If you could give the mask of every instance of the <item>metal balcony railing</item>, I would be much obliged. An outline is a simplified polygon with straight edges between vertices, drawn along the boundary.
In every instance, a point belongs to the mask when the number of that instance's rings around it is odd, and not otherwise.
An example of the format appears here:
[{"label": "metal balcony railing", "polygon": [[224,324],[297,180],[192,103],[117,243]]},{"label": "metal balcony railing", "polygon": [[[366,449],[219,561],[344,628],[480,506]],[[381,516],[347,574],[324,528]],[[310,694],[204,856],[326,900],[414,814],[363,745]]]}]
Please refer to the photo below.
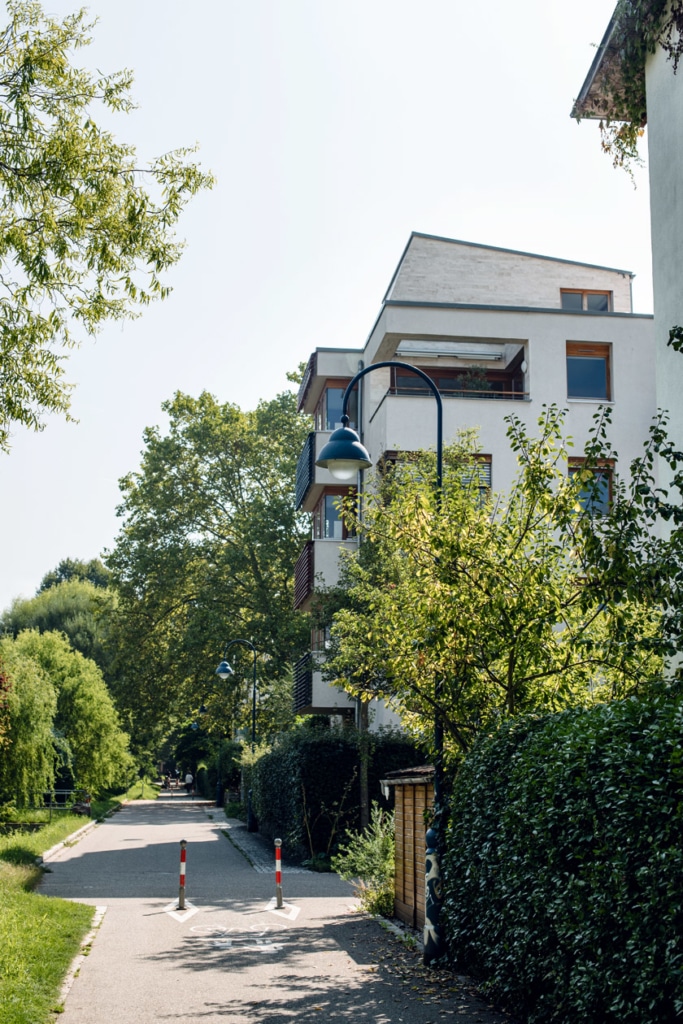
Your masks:
[{"label": "metal balcony railing", "polygon": [[[520,401],[529,400],[530,392],[519,391],[487,389],[483,390],[465,389],[457,389],[440,389],[441,398],[451,398],[474,399]],[[388,394],[402,396],[422,396],[430,393],[428,389],[410,386],[406,387],[397,386],[389,389]]]}]

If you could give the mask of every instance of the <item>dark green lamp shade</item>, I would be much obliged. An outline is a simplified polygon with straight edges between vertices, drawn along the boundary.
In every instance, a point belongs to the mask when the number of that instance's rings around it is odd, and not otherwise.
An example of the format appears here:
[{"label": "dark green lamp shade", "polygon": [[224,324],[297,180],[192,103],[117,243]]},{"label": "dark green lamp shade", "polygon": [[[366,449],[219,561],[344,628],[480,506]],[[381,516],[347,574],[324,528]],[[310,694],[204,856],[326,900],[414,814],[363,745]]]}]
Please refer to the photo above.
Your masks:
[{"label": "dark green lamp shade", "polygon": [[358,434],[351,428],[344,426],[333,431],[328,441],[324,446],[316,462],[317,466],[327,469],[335,479],[342,481],[350,481],[355,477],[359,470],[371,467],[372,462],[367,451],[360,441]]},{"label": "dark green lamp shade", "polygon": [[217,668],[215,674],[219,676],[222,679],[226,679],[233,675],[234,675],[234,671],[227,661],[228,660],[223,659]]}]

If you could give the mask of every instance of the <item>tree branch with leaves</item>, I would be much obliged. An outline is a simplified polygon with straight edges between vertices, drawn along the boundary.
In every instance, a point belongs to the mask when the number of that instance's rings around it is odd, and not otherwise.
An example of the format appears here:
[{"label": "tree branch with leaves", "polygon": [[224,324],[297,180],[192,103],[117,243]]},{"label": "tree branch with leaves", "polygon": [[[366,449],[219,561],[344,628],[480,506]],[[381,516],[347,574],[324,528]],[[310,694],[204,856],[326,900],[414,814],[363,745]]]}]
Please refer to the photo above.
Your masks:
[{"label": "tree branch with leaves", "polygon": [[190,159],[192,148],[166,153],[140,168],[134,147],[118,141],[95,121],[96,109],[126,113],[134,107],[130,94],[132,73],[93,74],[72,64],[73,53],[89,44],[92,25],[83,9],[59,21],[46,15],[34,0],[8,0],[9,22],[0,35],[0,449],[8,450],[12,426],[19,424],[41,430],[45,413],[69,414],[71,386],[65,380],[65,352],[85,335],[96,335],[106,321],[135,317],[152,300],[165,298],[170,291],[163,276],[181,257],[184,244],[175,237],[175,226],[190,197],[213,184],[213,178]]}]

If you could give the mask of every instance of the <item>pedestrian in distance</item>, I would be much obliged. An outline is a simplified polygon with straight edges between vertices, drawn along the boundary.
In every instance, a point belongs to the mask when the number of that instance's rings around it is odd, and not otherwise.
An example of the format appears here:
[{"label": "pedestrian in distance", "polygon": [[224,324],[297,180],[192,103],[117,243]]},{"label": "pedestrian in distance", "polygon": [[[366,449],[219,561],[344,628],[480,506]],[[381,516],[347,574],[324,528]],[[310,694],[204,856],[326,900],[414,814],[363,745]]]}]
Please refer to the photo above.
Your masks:
[{"label": "pedestrian in distance", "polygon": [[185,786],[187,794],[190,795],[192,791],[193,783],[193,777],[192,773],[188,770],[185,776]]}]

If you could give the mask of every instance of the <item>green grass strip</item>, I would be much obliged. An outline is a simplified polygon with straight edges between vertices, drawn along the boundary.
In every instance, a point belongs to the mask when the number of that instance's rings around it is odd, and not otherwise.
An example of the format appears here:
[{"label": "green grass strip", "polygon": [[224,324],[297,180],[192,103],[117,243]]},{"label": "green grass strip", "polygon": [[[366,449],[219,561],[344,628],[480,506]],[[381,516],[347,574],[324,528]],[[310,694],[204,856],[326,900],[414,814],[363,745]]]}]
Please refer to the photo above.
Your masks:
[{"label": "green grass strip", "polygon": [[36,857],[84,825],[83,817],[62,815],[37,832],[0,837],[0,1024],[47,1024],[57,1007],[60,988],[69,966],[90,926],[94,912],[93,907],[56,898],[42,896],[31,891],[43,873],[35,864]]},{"label": "green grass strip", "polygon": [[[87,905],[37,894],[32,891],[42,877],[42,870],[35,863],[37,857],[81,828],[89,819],[54,810],[52,820],[35,832],[22,832],[0,837],[0,1024],[52,1024],[54,1011],[58,1011],[59,992],[70,965],[91,925],[95,908]],[[92,816],[99,818],[127,800],[156,799],[160,788],[146,779],[134,784],[127,793],[92,800]],[[25,811],[21,815],[25,821],[45,821],[46,811]]]}]

